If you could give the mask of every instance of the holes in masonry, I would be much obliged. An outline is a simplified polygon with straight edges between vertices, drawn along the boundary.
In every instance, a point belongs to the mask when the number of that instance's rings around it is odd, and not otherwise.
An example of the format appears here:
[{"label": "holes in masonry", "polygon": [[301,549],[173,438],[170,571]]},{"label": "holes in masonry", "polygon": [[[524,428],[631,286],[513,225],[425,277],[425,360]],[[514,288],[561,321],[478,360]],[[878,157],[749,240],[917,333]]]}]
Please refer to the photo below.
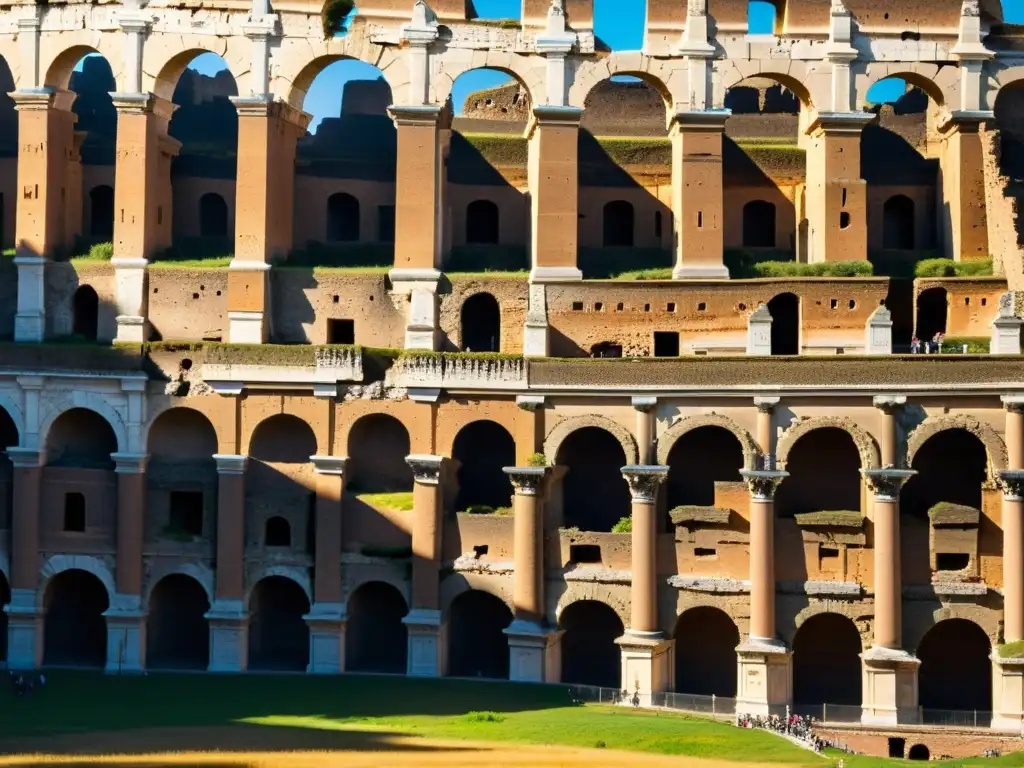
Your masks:
[{"label": "holes in masonry", "polygon": [[569,552],[569,562],[577,564],[598,564],[602,562],[601,557],[601,549],[599,545],[587,544],[570,545]]},{"label": "holes in masonry", "polygon": [[935,558],[936,566],[936,570],[941,571],[959,571],[968,567],[970,560],[970,555],[966,553],[936,553]]},{"label": "holes in masonry", "polygon": [[327,319],[327,344],[355,344],[354,324],[354,320],[348,319]]},{"label": "holes in masonry", "polygon": [[572,305],[572,310],[575,311],[582,311],[583,309],[583,302],[573,302]]},{"label": "holes in masonry", "polygon": [[200,296],[198,292],[194,292],[192,295],[193,300],[197,300],[201,297]]},{"label": "holes in masonry", "polygon": [[199,289],[201,290],[199,291],[205,291],[205,287],[204,285],[200,285]]},{"label": "holes in masonry", "polygon": [[830,309],[834,310],[837,309],[838,304],[838,300],[834,299],[830,299]]},{"label": "holes in masonry", "polygon": [[676,304],[673,302],[669,302],[666,307],[666,311],[672,313],[676,312]]},{"label": "holes in masonry", "polygon": [[170,491],[169,522],[171,527],[194,536],[202,536],[203,528],[203,493],[199,491]]},{"label": "holes in masonry", "polygon": [[601,302],[596,302],[594,306],[594,311],[598,312],[602,312],[603,310],[603,303]]},{"label": "holes in masonry", "polygon": [[152,291],[152,292],[154,295],[158,294],[159,290],[158,288],[154,287]]},{"label": "holes in masonry", "polygon": [[738,311],[744,311],[748,308],[747,307],[745,303],[739,303],[737,307]]},{"label": "holes in masonry", "polygon": [[340,299],[339,295],[333,295],[332,298],[332,302],[336,304],[339,303]]},{"label": "holes in masonry", "polygon": [[840,228],[845,229],[849,228],[850,224],[850,215],[847,211],[840,212]]},{"label": "holes in masonry", "polygon": [[848,308],[852,310],[853,309],[855,309],[856,305],[856,301],[852,299],[851,298],[848,302]]},{"label": "holes in masonry", "polygon": [[699,302],[697,306],[697,310],[701,312],[706,311],[706,303],[704,302]]},{"label": "holes in masonry", "polygon": [[368,297],[370,302],[373,302],[375,298],[373,295],[371,295]]},{"label": "holes in masonry", "polygon": [[986,306],[987,302],[987,300],[986,298],[982,298],[981,301],[981,306]]},{"label": "holes in masonry", "polygon": [[695,557],[702,558],[712,558],[717,556],[717,550],[714,548],[701,547],[697,547],[694,551]]},{"label": "holes in masonry", "polygon": [[841,196],[841,206],[845,208],[847,201],[847,189],[842,187]]},{"label": "holes in masonry", "polygon": [[190,370],[193,364],[192,360],[187,358],[183,358],[180,363],[180,368],[186,371]]},{"label": "holes in masonry", "polygon": [[651,306],[649,303],[644,305],[644,312],[650,312],[651,310]]},{"label": "holes in masonry", "polygon": [[63,527],[64,532],[74,532],[83,533],[85,530],[85,523],[86,509],[85,498],[83,494],[76,492],[70,492],[65,495],[65,499]]},{"label": "holes in masonry", "polygon": [[221,296],[221,291],[219,290],[216,291],[216,296]]},{"label": "holes in masonry", "polygon": [[473,548],[474,553],[478,558],[487,555],[488,551],[488,545],[475,545]]},{"label": "holes in masonry", "polygon": [[624,310],[624,304],[625,303],[619,302],[616,307],[616,311],[620,312]]},{"label": "holes in masonry", "polygon": [[654,331],[654,357],[679,357],[679,333],[667,331]]},{"label": "holes in masonry", "polygon": [[822,560],[829,559],[837,559],[840,554],[838,549],[822,547],[819,552],[820,557]]},{"label": "holes in masonry", "polygon": [[970,297],[965,297],[964,300],[965,307],[970,305]]}]

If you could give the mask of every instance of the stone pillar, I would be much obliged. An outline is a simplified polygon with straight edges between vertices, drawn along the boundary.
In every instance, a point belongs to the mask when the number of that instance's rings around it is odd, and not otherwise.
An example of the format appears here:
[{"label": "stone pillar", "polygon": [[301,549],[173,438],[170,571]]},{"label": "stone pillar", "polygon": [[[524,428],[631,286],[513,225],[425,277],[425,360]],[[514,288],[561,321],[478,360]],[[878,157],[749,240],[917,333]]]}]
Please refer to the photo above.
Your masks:
[{"label": "stone pillar", "polygon": [[656,413],[657,397],[631,397],[632,404],[636,412],[636,438],[639,451],[639,459],[643,465],[648,465],[655,461],[656,427]]},{"label": "stone pillar", "polygon": [[[1024,470],[1017,468],[1001,471],[998,476],[1004,493],[1002,511],[1003,547],[1003,595],[1004,611],[1003,644],[1017,643],[1024,640]],[[1002,658],[1000,645],[992,651],[993,671],[993,708],[992,729],[1020,733],[1024,725],[1024,658]],[[1007,438],[1010,432],[1008,411]],[[1019,412],[1014,418],[1020,419]]]},{"label": "stone pillar", "polygon": [[874,115],[858,112],[820,113],[808,129],[806,199],[808,223],[808,261],[812,263],[854,260],[867,259],[867,187],[860,170],[860,144],[862,128],[874,119]]},{"label": "stone pillar", "polygon": [[865,340],[864,355],[892,355],[892,333],[893,323],[890,311],[884,306],[880,306],[870,315],[865,328]]},{"label": "stone pillar", "polygon": [[[774,457],[773,411],[780,401],[780,397],[762,396],[754,396],[754,403],[758,411],[757,420],[757,441],[759,450],[762,456]],[[766,465],[760,468],[768,468]]]},{"label": "stone pillar", "polygon": [[992,322],[991,329],[990,354],[1009,355],[1019,355],[1021,351],[1021,329],[1024,325],[1024,321],[1015,315],[1014,292],[1007,292],[1000,296],[997,315]]},{"label": "stone pillar", "polygon": [[307,672],[326,674],[343,672],[345,659],[345,629],[346,611],[341,592],[341,569],[343,497],[347,457],[311,456],[316,472],[316,501],[314,589],[314,600],[309,613],[304,617],[310,629],[310,658]]},{"label": "stone pillar", "polygon": [[979,127],[983,121],[992,117],[992,112],[970,112],[954,111],[943,125],[939,126],[941,141],[939,149],[940,189],[941,197],[939,204],[942,249],[945,257],[957,260],[983,259],[989,257],[987,216],[985,200],[984,153]]},{"label": "stone pillar", "polygon": [[526,133],[528,144],[528,173],[531,207],[531,282],[552,282],[581,280],[583,275],[577,264],[578,246],[578,133],[583,110],[567,106],[536,106]]},{"label": "stone pillar", "polygon": [[445,118],[443,108],[435,105],[414,105],[410,106],[392,106],[388,109],[397,130],[397,174],[395,182],[395,251],[394,271],[402,273],[408,270],[417,273],[436,271],[440,266],[441,225],[444,217],[441,200],[444,169],[440,132]]},{"label": "stone pillar", "polygon": [[737,647],[738,671],[737,712],[760,715],[781,713],[792,701],[792,678],[791,655],[784,643],[777,639],[775,622],[774,515],[774,491],[789,473],[778,470],[741,470],[741,474],[748,485],[751,493],[750,516],[750,628],[748,638]]},{"label": "stone pillar", "polygon": [[235,250],[228,274],[228,300],[229,340],[233,343],[263,343],[270,335],[269,269],[273,263],[286,257],[292,248],[292,228],[294,201],[294,174],[297,139],[304,135],[311,116],[284,103],[265,96],[231,98],[238,112],[238,152],[235,212]]},{"label": "stone pillar", "polygon": [[622,468],[622,473],[630,488],[632,505],[631,564],[631,612],[630,625],[623,636],[615,641],[621,648],[622,668],[622,688],[632,694],[637,693],[644,704],[651,705],[651,695],[668,689],[674,677],[674,641],[661,631],[658,619],[657,545],[658,529],[657,500],[660,486],[667,476],[668,466],[627,466]]},{"label": "stone pillar", "polygon": [[746,354],[750,356],[771,356],[771,331],[773,319],[766,305],[761,303],[748,317],[748,328]]},{"label": "stone pillar", "polygon": [[446,637],[446,625],[440,609],[439,583],[442,530],[441,476],[445,457],[428,455],[410,455],[406,459],[414,474],[414,517],[412,539],[412,606],[403,621],[408,631],[408,674],[412,676],[438,677],[445,675],[447,658]]},{"label": "stone pillar", "polygon": [[901,463],[898,452],[898,440],[897,415],[900,408],[906,404],[906,395],[878,395],[873,398],[873,404],[880,412],[879,436],[881,460],[882,467],[896,467]]},{"label": "stone pillar", "polygon": [[731,110],[703,110],[676,113],[671,124],[673,217],[676,255],[673,275],[675,279],[729,278],[729,272],[724,263],[724,214],[722,145],[725,123],[731,114]]},{"label": "stone pillar", "polygon": [[917,680],[919,661],[902,648],[901,573],[899,505],[899,493],[904,482],[917,472],[913,470],[886,468],[861,470],[874,496],[874,538],[873,545],[874,567],[874,636],[872,648],[862,654],[863,668],[863,702],[862,723],[875,725],[916,722],[918,697]]},{"label": "stone pillar", "polygon": [[11,447],[6,452],[13,465],[13,503],[10,559],[11,563],[10,579],[11,599],[4,609],[8,615],[8,647],[7,664],[10,669],[20,670],[37,668],[42,662],[43,639],[41,597],[38,593],[40,564],[39,551],[39,529],[42,470],[45,459],[43,452],[33,448]]},{"label": "stone pillar", "polygon": [[110,456],[115,460],[118,491],[117,515],[116,594],[111,597],[109,608],[104,614],[107,621],[107,654],[106,671],[110,673],[141,673],[145,668],[145,641],[146,611],[142,603],[142,580],[144,531],[146,511],[146,462],[148,457],[144,454],[115,453]]},{"label": "stone pillar", "polygon": [[74,142],[76,115],[70,110],[76,95],[66,90],[44,88],[13,92],[12,96],[17,110],[20,140],[17,167],[16,257],[14,262],[18,270],[18,304],[15,319],[15,339],[19,341],[41,341],[45,334],[45,285],[44,266],[47,260],[64,251],[69,244],[66,229],[66,186],[70,159],[75,151]]},{"label": "stone pillar", "polygon": [[245,602],[244,544],[245,522],[245,474],[248,457],[243,455],[215,454],[219,479],[218,488],[216,569],[215,578],[215,600],[206,616],[209,621],[210,639],[209,672],[238,672],[246,670],[248,645],[248,611]]},{"label": "stone pillar", "polygon": [[548,470],[543,467],[505,467],[505,471],[515,488],[514,504],[514,592],[515,618],[505,632],[508,639],[510,660],[510,680],[524,682],[559,682],[561,677],[559,641],[562,633],[547,626],[544,586],[544,520],[541,489]]}]

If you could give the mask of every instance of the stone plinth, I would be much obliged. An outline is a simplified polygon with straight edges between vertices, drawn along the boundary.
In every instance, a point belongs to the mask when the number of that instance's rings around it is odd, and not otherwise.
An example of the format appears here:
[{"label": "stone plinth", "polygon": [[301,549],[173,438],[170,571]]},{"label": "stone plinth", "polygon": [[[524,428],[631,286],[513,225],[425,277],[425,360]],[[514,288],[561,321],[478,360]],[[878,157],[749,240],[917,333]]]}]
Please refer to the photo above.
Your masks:
[{"label": "stone plinth", "polygon": [[114,595],[111,606],[103,615],[106,619],[107,631],[107,657],[105,671],[109,673],[141,673],[145,670],[146,626],[146,612],[142,609],[140,597],[132,595]]},{"label": "stone plinth", "polygon": [[242,672],[247,668],[248,637],[248,616],[241,600],[216,600],[210,610],[205,616],[209,623],[210,650],[208,672]]},{"label": "stone plinth", "polygon": [[993,675],[993,709],[991,726],[993,730],[1020,734],[1024,728],[1024,658],[1001,659],[997,649],[991,655]]},{"label": "stone plinth", "polygon": [[41,665],[43,645],[42,611],[36,604],[36,591],[25,589],[11,589],[11,600],[3,609],[7,614],[7,643],[7,667],[13,670],[24,670],[35,669]]},{"label": "stone plinth", "polygon": [[635,693],[639,694],[641,706],[651,706],[651,693],[663,692],[668,689],[675,675],[674,640],[663,636],[660,632],[643,633],[627,631],[624,635],[616,640],[621,652],[621,674],[622,686],[631,696]]},{"label": "stone plinth", "polygon": [[751,638],[739,645],[736,650],[738,667],[736,709],[738,713],[753,715],[763,715],[783,713],[792,700],[792,655],[782,642]]},{"label": "stone plinth", "polygon": [[868,725],[892,725],[917,722],[918,716],[918,673],[920,661],[906,651],[875,646],[861,655],[863,676],[862,681],[863,700],[861,722]]},{"label": "stone plinth", "polygon": [[307,674],[336,674],[344,672],[346,615],[344,605],[340,603],[314,603],[310,612],[303,617],[309,628],[310,650]]},{"label": "stone plinth", "polygon": [[509,680],[519,682],[533,682],[558,683],[561,679],[561,651],[560,642],[563,631],[547,628],[532,622],[515,620],[504,632],[508,639],[509,653]]},{"label": "stone plinth", "polygon": [[420,609],[414,608],[402,619],[408,630],[408,660],[407,672],[408,676],[441,677],[446,673],[447,650],[446,643],[447,627],[440,610]]},{"label": "stone plinth", "polygon": [[748,325],[746,355],[754,356],[771,356],[771,330],[773,319],[766,305],[760,304],[748,318]]}]

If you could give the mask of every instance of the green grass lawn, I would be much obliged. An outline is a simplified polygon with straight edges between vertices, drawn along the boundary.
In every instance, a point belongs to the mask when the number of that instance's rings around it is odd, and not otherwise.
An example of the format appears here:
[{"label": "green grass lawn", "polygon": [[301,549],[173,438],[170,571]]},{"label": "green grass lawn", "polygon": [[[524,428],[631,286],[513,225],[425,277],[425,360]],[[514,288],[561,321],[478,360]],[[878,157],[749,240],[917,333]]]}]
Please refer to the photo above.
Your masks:
[{"label": "green grass lawn", "polygon": [[365,493],[356,494],[357,498],[370,506],[379,507],[401,511],[411,511],[413,508],[413,491],[403,492]]}]

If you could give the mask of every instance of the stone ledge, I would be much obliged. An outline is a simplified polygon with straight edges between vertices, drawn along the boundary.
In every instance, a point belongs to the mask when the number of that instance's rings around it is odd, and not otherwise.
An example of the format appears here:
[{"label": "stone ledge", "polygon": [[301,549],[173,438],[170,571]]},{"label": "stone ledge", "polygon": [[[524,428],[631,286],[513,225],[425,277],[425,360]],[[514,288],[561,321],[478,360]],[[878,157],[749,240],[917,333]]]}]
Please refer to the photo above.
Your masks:
[{"label": "stone ledge", "polygon": [[481,389],[518,391],[527,387],[527,364],[522,357],[452,356],[437,354],[402,356],[389,371],[387,381],[388,385],[406,389],[414,388],[427,389]]},{"label": "stone ledge", "polygon": [[857,582],[826,580],[809,580],[804,582],[778,582],[778,592],[785,594],[801,594],[809,596],[860,597],[864,591],[863,586]]},{"label": "stone ledge", "polygon": [[601,583],[630,585],[632,580],[631,571],[610,569],[599,566],[575,565],[565,569],[563,573],[563,579],[568,582],[578,582]]},{"label": "stone ledge", "polygon": [[358,348],[344,349],[318,348],[311,351],[311,365],[293,365],[214,363],[204,363],[201,374],[203,380],[217,392],[236,388],[290,386],[315,387],[319,385],[335,385],[339,382],[361,382],[363,378],[362,350]]},{"label": "stone ledge", "polygon": [[686,591],[700,592],[718,594],[750,594],[750,581],[719,577],[706,577],[683,575],[676,575],[668,578],[667,582],[669,586]]},{"label": "stone ledge", "polygon": [[463,554],[452,562],[452,568],[455,572],[468,573],[479,573],[493,575],[509,575],[514,573],[514,562],[487,562],[480,560],[474,552]]}]

